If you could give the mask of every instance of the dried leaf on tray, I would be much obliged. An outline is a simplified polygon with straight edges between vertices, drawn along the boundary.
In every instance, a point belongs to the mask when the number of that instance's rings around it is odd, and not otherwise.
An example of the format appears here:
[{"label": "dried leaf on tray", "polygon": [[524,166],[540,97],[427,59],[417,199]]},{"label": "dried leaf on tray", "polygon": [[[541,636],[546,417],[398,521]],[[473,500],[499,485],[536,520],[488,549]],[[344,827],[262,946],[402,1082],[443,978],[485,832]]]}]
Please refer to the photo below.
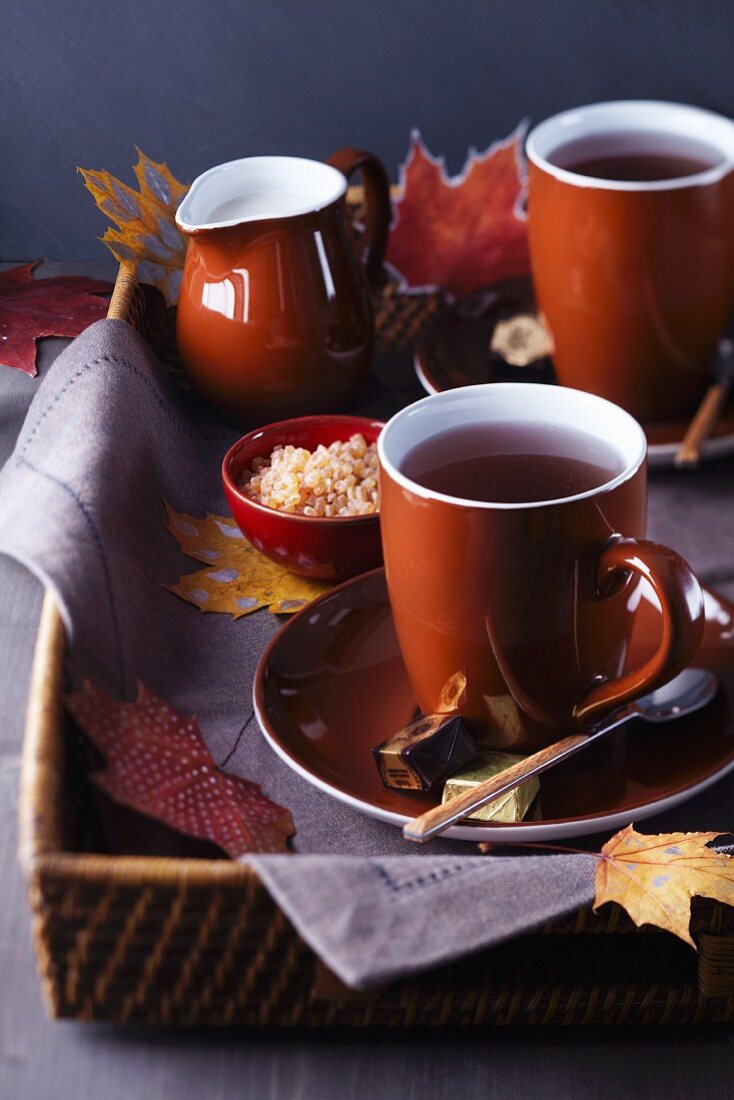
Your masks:
[{"label": "dried leaf on tray", "polygon": [[204,611],[225,613],[240,617],[266,607],[273,613],[291,613],[299,610],[331,587],[330,583],[310,580],[291,573],[259,552],[249,543],[231,518],[207,513],[203,519],[177,512],[164,501],[168,518],[167,529],[174,537],[185,554],[208,565],[207,569],[184,575],[169,590]]},{"label": "dried leaf on tray", "polygon": [[0,272],[0,363],[23,371],[33,378],[36,374],[36,339],[50,336],[75,338],[89,325],[105,315],[108,301],[98,295],[108,295],[112,288],[108,282],[80,276],[61,276],[35,279],[32,275],[37,261]]},{"label": "dried leaf on tray", "polygon": [[235,859],[250,852],[284,852],[288,838],[296,831],[289,811],[271,801],[256,784],[219,770],[211,757],[195,717],[185,717],[140,683],[136,702],[122,703],[86,681],[81,692],[67,695],[64,702],[78,724],[105,759],[105,767],[91,778],[110,798],[190,836],[213,842]]},{"label": "dried leaf on tray", "polygon": [[651,924],[671,932],[695,948],[689,930],[692,896],[704,896],[730,905],[734,904],[734,860],[707,845],[723,834],[719,832],[676,833],[647,836],[636,832],[631,825],[618,832],[602,848],[596,873],[594,909],[608,902],[616,902],[625,908],[636,925]]},{"label": "dried leaf on tray", "polygon": [[138,281],[155,285],[162,291],[169,306],[177,303],[187,240],[175,224],[175,211],[189,188],[175,179],[165,163],[155,163],[138,149],[138,161],[134,168],[139,190],[134,190],[107,172],[78,168],[99,209],[117,225],[118,229],[107,228],[102,240],[119,262],[131,266]]},{"label": "dried leaf on tray", "polygon": [[471,149],[461,174],[448,178],[443,158],[433,158],[418,132],[414,130],[407,159],[401,169],[401,195],[394,205],[395,216],[387,247],[387,261],[402,279],[406,288],[430,288],[441,286],[456,297],[491,284],[525,274],[530,271],[525,218],[521,208],[523,185],[521,170],[521,147],[525,128],[522,124],[505,140],[494,143],[482,154]]}]

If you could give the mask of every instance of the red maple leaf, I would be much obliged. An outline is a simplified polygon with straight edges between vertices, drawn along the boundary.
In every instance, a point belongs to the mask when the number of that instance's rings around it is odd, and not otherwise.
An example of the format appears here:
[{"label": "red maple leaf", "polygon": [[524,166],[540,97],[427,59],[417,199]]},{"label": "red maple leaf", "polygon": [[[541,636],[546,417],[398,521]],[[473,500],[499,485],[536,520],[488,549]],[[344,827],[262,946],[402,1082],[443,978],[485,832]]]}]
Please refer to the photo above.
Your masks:
[{"label": "red maple leaf", "polygon": [[111,283],[79,276],[63,276],[35,279],[31,276],[37,261],[0,272],[0,363],[23,371],[32,377],[36,375],[36,340],[45,336],[74,337],[80,334],[88,325],[104,316],[107,309],[107,302],[96,295],[111,293]]},{"label": "red maple leaf", "polygon": [[106,760],[105,768],[91,777],[111,798],[193,837],[213,842],[235,859],[248,852],[274,852],[285,850],[287,837],[295,831],[290,812],[265,796],[258,785],[217,769],[194,717],[184,717],[140,683],[136,702],[123,703],[86,681],[81,692],[66,696],[65,703],[78,724]]},{"label": "red maple leaf", "polygon": [[521,210],[523,191],[520,154],[524,129],[522,125],[505,140],[494,143],[482,154],[471,149],[461,174],[452,178],[447,177],[444,158],[434,158],[427,149],[418,131],[413,132],[408,156],[401,170],[401,197],[394,203],[395,218],[389,239],[386,259],[407,287],[441,287],[456,296],[527,273],[529,264],[525,218]]}]

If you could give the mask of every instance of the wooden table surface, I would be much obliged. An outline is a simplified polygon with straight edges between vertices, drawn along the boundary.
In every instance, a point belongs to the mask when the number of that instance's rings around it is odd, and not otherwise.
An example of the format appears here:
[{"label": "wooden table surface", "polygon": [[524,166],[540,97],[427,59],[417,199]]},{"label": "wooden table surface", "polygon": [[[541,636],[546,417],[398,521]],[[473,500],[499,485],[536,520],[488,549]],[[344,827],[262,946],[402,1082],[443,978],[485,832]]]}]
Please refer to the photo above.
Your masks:
[{"label": "wooden table surface", "polygon": [[[726,1100],[733,1095],[734,1035],[726,1025],[664,1028],[442,1030],[370,1031],[188,1031],[129,1029],[47,1020],[43,1009],[31,950],[23,881],[16,860],[16,816],[23,715],[41,597],[41,586],[16,563],[0,558],[0,813],[0,1100],[161,1100],[204,1097],[213,1100],[242,1096],[252,1100],[438,1100],[543,1097],[666,1100]],[[0,366],[0,465],[6,460],[38,382]],[[64,341],[44,341],[41,365],[43,375]],[[111,274],[108,266],[83,265],[88,274]]]}]

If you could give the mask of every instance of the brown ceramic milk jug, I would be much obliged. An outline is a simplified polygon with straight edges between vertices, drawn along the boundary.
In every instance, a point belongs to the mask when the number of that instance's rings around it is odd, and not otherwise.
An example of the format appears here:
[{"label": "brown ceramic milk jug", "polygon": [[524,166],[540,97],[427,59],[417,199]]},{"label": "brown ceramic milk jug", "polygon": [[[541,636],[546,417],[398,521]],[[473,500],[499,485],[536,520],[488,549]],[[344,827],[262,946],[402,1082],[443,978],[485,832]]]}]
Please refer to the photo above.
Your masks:
[{"label": "brown ceramic milk jug", "polygon": [[[176,213],[177,225],[190,237],[177,315],[177,336],[180,355],[192,383],[226,421],[251,425],[306,413],[328,411],[345,404],[363,380],[372,359],[373,322],[368,281],[378,274],[385,248],[390,217],[389,185],[383,166],[371,153],[344,149],[331,157],[329,164],[291,157],[253,157],[216,166],[197,178]],[[347,178],[359,168],[365,188],[365,231],[355,240],[346,205]]]}]

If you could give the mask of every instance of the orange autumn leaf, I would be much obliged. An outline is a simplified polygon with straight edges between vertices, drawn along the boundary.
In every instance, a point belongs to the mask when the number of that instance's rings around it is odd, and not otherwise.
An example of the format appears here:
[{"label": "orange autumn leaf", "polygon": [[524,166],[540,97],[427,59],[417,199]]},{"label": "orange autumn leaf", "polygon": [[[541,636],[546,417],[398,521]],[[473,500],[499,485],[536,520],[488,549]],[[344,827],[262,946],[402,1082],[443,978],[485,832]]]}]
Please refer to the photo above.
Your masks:
[{"label": "orange autumn leaf", "polygon": [[189,188],[173,176],[165,163],[156,163],[138,149],[138,161],[134,168],[139,190],[135,190],[107,172],[78,168],[99,209],[115,223],[117,229],[108,228],[101,239],[119,262],[131,266],[139,282],[154,284],[163,292],[168,305],[174,305],[178,299],[183,264],[187,241],[175,224],[175,211]]},{"label": "orange autumn leaf", "polygon": [[704,896],[730,905],[734,905],[734,863],[729,856],[706,846],[722,834],[717,832],[677,833],[654,835],[638,834],[631,825],[620,831],[605,844],[600,853],[595,882],[595,909],[608,902],[615,902],[622,906],[637,925],[651,924],[668,931],[695,947],[689,931],[692,896]]},{"label": "orange autumn leaf", "polygon": [[285,851],[287,838],[296,831],[289,811],[270,800],[257,784],[221,771],[212,759],[195,717],[180,715],[172,706],[141,684],[135,702],[120,702],[87,681],[80,692],[66,696],[65,704],[77,723],[105,759],[105,767],[91,778],[110,798],[190,836],[213,842],[235,859],[247,853]]},{"label": "orange autumn leaf", "polygon": [[529,263],[525,218],[522,211],[523,183],[521,168],[521,147],[525,128],[522,124],[505,140],[494,143],[482,154],[471,149],[461,174],[452,178],[447,177],[444,158],[434,158],[427,149],[418,131],[413,132],[408,158],[401,169],[401,196],[394,205],[395,216],[387,248],[387,260],[408,288],[441,286],[455,296],[466,294],[478,288],[528,273]]},{"label": "orange autumn leaf", "polygon": [[332,586],[327,582],[312,580],[293,574],[255,549],[247,540],[231,518],[208,513],[200,518],[177,512],[165,501],[168,521],[167,528],[185,554],[205,564],[207,568],[183,575],[168,590],[205,612],[227,613],[237,618],[267,607],[272,613],[285,614],[296,612]]}]

